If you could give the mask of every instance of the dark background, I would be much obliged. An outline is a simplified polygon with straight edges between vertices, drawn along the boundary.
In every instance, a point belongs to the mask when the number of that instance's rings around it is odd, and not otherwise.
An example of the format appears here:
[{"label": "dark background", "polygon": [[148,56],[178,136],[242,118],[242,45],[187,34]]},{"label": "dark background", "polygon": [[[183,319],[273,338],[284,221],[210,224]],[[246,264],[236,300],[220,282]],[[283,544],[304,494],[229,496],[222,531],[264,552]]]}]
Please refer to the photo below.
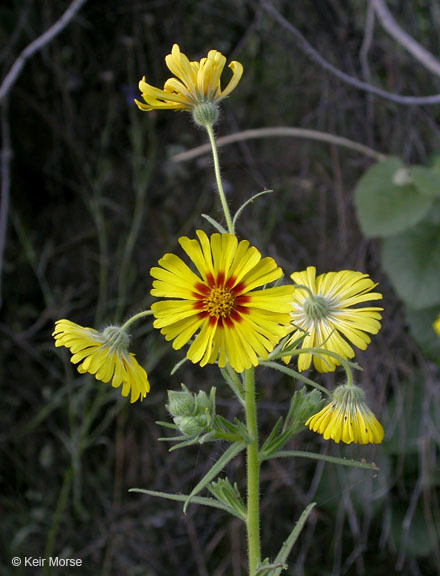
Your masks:
[{"label": "dark background", "polygon": [[[168,453],[155,420],[165,420],[166,389],[178,389],[182,381],[193,391],[218,384],[218,410],[229,417],[240,414],[215,369],[185,365],[172,377],[169,371],[184,355],[173,351],[147,321],[138,324],[133,334],[133,349],[149,374],[152,390],[143,403],[131,406],[115,390],[75,371],[66,350],[55,350],[51,336],[55,319],[64,318],[98,328],[124,319],[150,305],[148,269],[166,252],[178,249],[177,238],[209,226],[200,213],[221,218],[209,156],[177,164],[172,155],[205,142],[206,137],[183,112],[140,112],[133,103],[141,76],[160,88],[169,75],[163,59],[176,41],[190,59],[201,59],[211,47],[244,64],[244,77],[230,98],[223,103],[218,136],[257,127],[294,126],[338,134],[414,163],[424,163],[439,149],[439,106],[401,106],[346,85],[309,59],[257,1],[89,0],[67,28],[27,62],[8,96],[8,108],[3,110],[3,147],[6,127],[10,128],[12,157],[7,239],[3,268],[1,309],[0,484],[2,574],[28,574],[9,565],[12,556],[64,556],[84,559],[82,568],[58,570],[60,574],[240,576],[246,574],[246,543],[242,526],[219,511],[192,506],[185,517],[180,504],[128,493],[130,487],[188,493],[225,446],[214,444]],[[287,274],[315,264],[319,273],[347,268],[369,272],[384,293],[384,326],[367,351],[356,356],[364,369],[359,380],[386,431],[381,447],[338,446],[306,431],[295,440],[293,447],[377,462],[380,475],[299,460],[268,461],[262,471],[262,523],[264,555],[273,557],[308,502],[319,502],[291,555],[288,575],[432,575],[440,573],[439,519],[439,372],[408,335],[402,308],[379,264],[379,242],[361,237],[352,204],[354,185],[372,161],[356,152],[308,140],[271,138],[245,142],[221,149],[224,182],[232,210],[266,186],[276,192],[253,203],[241,218],[237,233],[277,260]],[[278,9],[328,61],[341,70],[391,92],[421,96],[440,92],[440,81],[391,39],[376,21],[371,42],[362,62],[368,4],[363,0],[277,1]],[[60,17],[69,4],[65,1],[24,0],[0,4],[0,66],[3,79],[22,50]],[[389,1],[388,6],[402,27],[434,54],[439,54],[440,11],[437,0]],[[286,409],[296,384],[261,368],[257,371],[263,435]],[[238,461],[229,466],[228,475],[243,488],[243,468]],[[343,375],[319,376],[319,381],[331,387]]]}]

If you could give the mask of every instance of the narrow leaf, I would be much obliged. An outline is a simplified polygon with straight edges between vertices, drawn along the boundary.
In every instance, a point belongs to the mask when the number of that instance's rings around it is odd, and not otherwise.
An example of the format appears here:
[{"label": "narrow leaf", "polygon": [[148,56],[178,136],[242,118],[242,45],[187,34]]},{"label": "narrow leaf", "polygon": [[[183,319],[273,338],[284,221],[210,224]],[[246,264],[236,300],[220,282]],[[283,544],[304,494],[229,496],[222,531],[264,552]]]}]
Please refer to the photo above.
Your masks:
[{"label": "narrow leaf", "polygon": [[274,563],[278,563],[282,566],[273,570],[271,576],[279,576],[284,568],[285,563],[289,554],[301,532],[309,516],[313,509],[316,505],[316,503],[310,503],[304,510],[295,526],[287,539],[283,544],[280,551],[275,559]]},{"label": "narrow leaf", "polygon": [[223,233],[227,233],[227,230],[218,222],[210,216],[206,214],[201,214],[201,216],[207,220],[216,230],[223,234]]},{"label": "narrow leaf", "polygon": [[[203,497],[192,497],[192,503],[206,506],[220,509],[230,513],[231,514],[242,520],[242,518],[234,509],[227,505],[213,498]],[[144,489],[132,488],[129,492],[146,494],[152,496],[175,501],[184,502],[188,499],[188,495],[180,494],[174,494],[148,490]]]},{"label": "narrow leaf", "polygon": [[330,392],[324,387],[316,383],[310,379],[304,376],[292,369],[280,364],[276,362],[268,361],[261,361],[260,365],[269,367],[284,373],[309,385],[319,390],[329,396]]},{"label": "narrow leaf", "polygon": [[279,451],[264,457],[265,460],[275,459],[276,458],[301,457],[315,460],[319,460],[330,463],[376,471],[377,473],[380,469],[373,463],[361,462],[359,461],[342,458],[311,452],[303,451],[289,450],[287,451]]},{"label": "narrow leaf", "polygon": [[233,218],[233,228],[235,228],[235,225],[242,211],[251,203],[257,198],[261,196],[266,194],[273,193],[273,190],[264,190],[254,195],[249,199],[243,203],[239,209],[238,209]]},{"label": "narrow leaf", "polygon": [[204,488],[217,476],[227,463],[237,455],[245,448],[247,444],[242,442],[236,442],[230,446],[202,479],[194,488],[185,500],[184,509],[183,509],[186,514],[186,510],[193,497],[197,494]]}]

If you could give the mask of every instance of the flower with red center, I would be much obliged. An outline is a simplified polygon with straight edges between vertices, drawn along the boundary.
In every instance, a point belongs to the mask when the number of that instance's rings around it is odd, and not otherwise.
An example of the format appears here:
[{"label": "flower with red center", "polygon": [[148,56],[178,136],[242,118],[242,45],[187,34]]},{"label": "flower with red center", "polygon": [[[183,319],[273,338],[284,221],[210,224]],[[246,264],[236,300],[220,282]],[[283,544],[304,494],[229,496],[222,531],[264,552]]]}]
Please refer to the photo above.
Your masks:
[{"label": "flower with red center", "polygon": [[203,231],[197,230],[198,240],[181,237],[179,243],[196,268],[198,275],[179,257],[173,254],[166,254],[150,272],[154,280],[151,295],[168,299],[155,302],[151,307],[155,317],[154,327],[158,328],[168,341],[173,341],[173,347],[178,350],[194,337],[186,355],[190,360],[203,366],[217,361],[220,368],[228,363],[235,371],[240,372],[258,364],[260,359],[265,359],[288,330],[294,288],[290,286],[280,286],[256,290],[255,289],[280,278],[283,272],[270,257],[262,258],[260,253],[245,240],[238,242],[236,235],[215,233],[209,238]]}]

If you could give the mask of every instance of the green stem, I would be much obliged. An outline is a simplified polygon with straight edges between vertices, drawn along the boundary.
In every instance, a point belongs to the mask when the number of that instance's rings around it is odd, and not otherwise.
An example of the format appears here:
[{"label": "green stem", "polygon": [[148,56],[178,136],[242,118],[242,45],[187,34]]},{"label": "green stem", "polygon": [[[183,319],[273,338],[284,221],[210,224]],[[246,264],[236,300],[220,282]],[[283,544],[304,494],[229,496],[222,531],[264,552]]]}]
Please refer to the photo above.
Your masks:
[{"label": "green stem", "polygon": [[151,310],[146,310],[136,314],[130,318],[121,326],[121,330],[126,330],[130,324],[131,325],[134,322],[143,317],[153,315],[153,311]]},{"label": "green stem", "polygon": [[226,221],[228,230],[229,233],[234,234],[234,227],[232,221],[231,216],[224,192],[222,183],[221,178],[219,161],[216,143],[213,128],[211,124],[207,123],[205,125],[208,135],[212,151],[213,160],[217,186],[222,207]]},{"label": "green stem", "polygon": [[249,435],[252,439],[247,448],[247,518],[246,522],[247,528],[249,568],[249,576],[253,576],[261,562],[260,541],[259,502],[259,474],[258,437],[257,414],[255,396],[255,389],[254,368],[245,371],[245,408],[246,424]]}]

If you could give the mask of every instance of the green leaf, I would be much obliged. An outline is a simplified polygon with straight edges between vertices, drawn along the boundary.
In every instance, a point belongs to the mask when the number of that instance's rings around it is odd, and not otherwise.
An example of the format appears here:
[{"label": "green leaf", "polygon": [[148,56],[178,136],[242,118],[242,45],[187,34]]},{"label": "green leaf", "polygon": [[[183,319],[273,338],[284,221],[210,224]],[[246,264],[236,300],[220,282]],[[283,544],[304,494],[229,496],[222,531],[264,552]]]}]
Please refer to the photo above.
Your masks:
[{"label": "green leaf", "polygon": [[285,563],[289,554],[301,532],[309,516],[313,509],[316,505],[316,503],[310,503],[304,510],[295,526],[289,536],[285,541],[282,546],[276,558],[275,559],[274,564],[281,564],[281,567],[276,568],[272,571],[271,576],[279,576],[284,568]]},{"label": "green leaf", "polygon": [[440,337],[433,329],[433,323],[440,313],[440,308],[437,306],[420,310],[406,309],[406,319],[411,333],[423,352],[429,356],[435,362],[440,363]]},{"label": "green leaf", "polygon": [[440,174],[431,168],[423,166],[413,166],[411,169],[411,174],[414,184],[419,192],[425,196],[432,198],[440,197]]},{"label": "green leaf", "polygon": [[245,523],[247,518],[247,512],[246,507],[241,497],[236,482],[233,487],[227,478],[224,478],[207,485],[207,488],[215,498],[227,506],[235,510],[236,516],[241,518]]},{"label": "green leaf", "polygon": [[399,297],[411,308],[418,310],[440,304],[440,226],[428,223],[422,223],[404,234],[384,240],[382,248],[382,266],[389,277],[392,285]]},{"label": "green leaf", "polygon": [[278,458],[295,457],[300,457],[332,463],[350,467],[372,470],[376,472],[380,470],[375,463],[368,464],[370,463],[343,458],[312,452],[292,450],[285,451],[279,451],[265,457],[266,460]]},{"label": "green leaf", "polygon": [[261,196],[267,194],[275,192],[272,190],[264,190],[254,195],[249,199],[243,203],[234,215],[232,224],[234,229],[237,221],[243,210],[251,203],[257,198]]},{"label": "green leaf", "polygon": [[282,570],[287,570],[288,567],[287,564],[281,563],[270,563],[268,558],[266,558],[257,569],[253,576],[269,576],[274,573],[273,570],[278,568]]},{"label": "green leaf", "polygon": [[[396,157],[390,157],[375,164],[360,178],[356,188],[354,201],[357,214],[362,231],[368,238],[377,236],[384,237],[392,236],[410,228],[419,222],[430,209],[433,200],[428,196],[420,194],[414,184],[410,182],[410,176],[407,183],[401,176],[405,174],[405,168],[401,159]],[[405,183],[398,185],[399,177]]]},{"label": "green leaf", "polygon": [[184,509],[184,514],[189,504],[195,496],[202,490],[217,476],[227,463],[242,451],[247,445],[245,442],[236,442],[230,446],[202,479],[194,488],[185,500]]},{"label": "green leaf", "polygon": [[227,233],[227,230],[218,222],[213,218],[210,216],[206,214],[201,214],[201,216],[207,220],[217,231],[223,234],[223,233]]},{"label": "green leaf", "polygon": [[[237,514],[231,507],[213,498],[201,497],[192,497],[192,503],[202,505],[219,509],[226,511],[242,520],[242,517]],[[146,494],[152,496],[175,501],[184,502],[188,499],[188,495],[167,493],[143,489],[133,488],[128,490],[129,492]]]}]

